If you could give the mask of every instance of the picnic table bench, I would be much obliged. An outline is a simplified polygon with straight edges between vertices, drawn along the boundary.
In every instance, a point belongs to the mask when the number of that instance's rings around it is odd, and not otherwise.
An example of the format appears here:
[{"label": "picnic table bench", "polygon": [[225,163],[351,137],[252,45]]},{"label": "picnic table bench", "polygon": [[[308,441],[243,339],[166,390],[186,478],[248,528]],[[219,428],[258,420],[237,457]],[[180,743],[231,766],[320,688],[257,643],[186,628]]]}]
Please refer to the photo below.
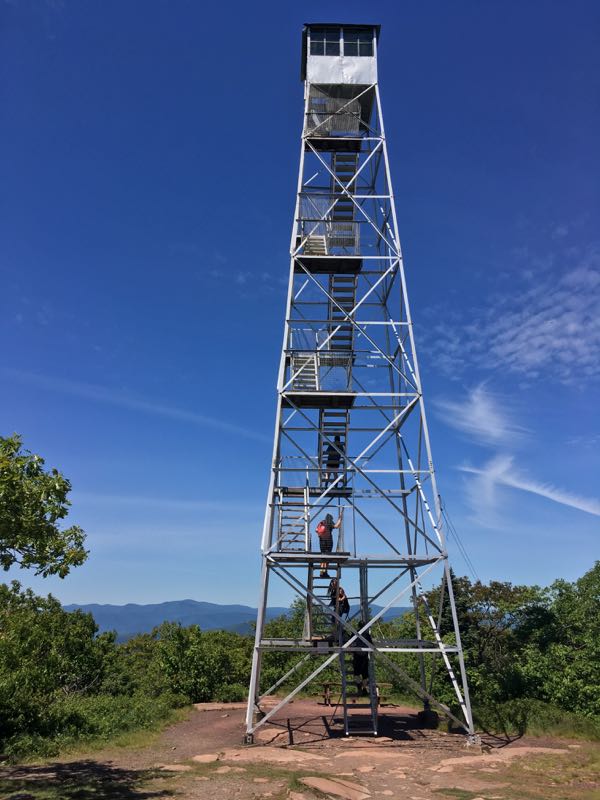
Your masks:
[{"label": "picnic table bench", "polygon": [[[342,689],[342,683],[337,681],[328,681],[323,683],[323,703],[327,706],[331,706],[332,691],[332,687]],[[391,683],[376,683],[377,703],[378,705],[386,700],[386,698],[380,694],[380,688],[388,689],[392,687]],[[352,680],[348,680],[345,686],[354,686],[358,688],[356,683]],[[355,702],[352,697],[352,702]]]}]

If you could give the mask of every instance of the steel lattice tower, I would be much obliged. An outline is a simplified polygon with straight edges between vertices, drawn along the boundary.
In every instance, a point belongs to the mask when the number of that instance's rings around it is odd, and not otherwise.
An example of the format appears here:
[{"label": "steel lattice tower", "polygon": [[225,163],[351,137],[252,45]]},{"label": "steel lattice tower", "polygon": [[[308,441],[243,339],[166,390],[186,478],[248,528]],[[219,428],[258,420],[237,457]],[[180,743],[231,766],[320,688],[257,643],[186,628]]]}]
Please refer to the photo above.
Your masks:
[{"label": "steel lattice tower", "polygon": [[[304,26],[301,75],[304,82],[304,116],[284,334],[277,388],[278,396],[272,466],[262,539],[262,577],[247,715],[247,742],[256,730],[328,666],[337,664],[345,734],[352,730],[353,716],[376,735],[379,698],[375,664],[383,662],[423,699],[426,708],[439,709],[473,735],[473,723],[416,353],[397,223],[377,77],[378,26],[318,24]],[[278,578],[307,603],[304,633],[296,639],[266,639],[264,627],[270,586]],[[326,568],[352,599],[350,618],[344,618],[338,594],[323,577],[316,525],[329,512],[341,522]],[[411,602],[416,612],[413,638],[394,641],[377,639],[377,622],[402,600]],[[462,713],[456,716],[428,692],[426,658],[444,664]],[[298,652],[299,663],[269,688],[260,685],[262,656],[270,650]],[[412,679],[390,654],[411,654],[419,665],[420,682]],[[261,708],[262,696],[297,682],[278,705],[266,713]],[[440,608],[430,609],[423,586],[440,585]],[[361,671],[361,694],[366,697],[364,713],[349,697]],[[449,605],[453,635],[442,637],[441,623],[445,603]]]}]

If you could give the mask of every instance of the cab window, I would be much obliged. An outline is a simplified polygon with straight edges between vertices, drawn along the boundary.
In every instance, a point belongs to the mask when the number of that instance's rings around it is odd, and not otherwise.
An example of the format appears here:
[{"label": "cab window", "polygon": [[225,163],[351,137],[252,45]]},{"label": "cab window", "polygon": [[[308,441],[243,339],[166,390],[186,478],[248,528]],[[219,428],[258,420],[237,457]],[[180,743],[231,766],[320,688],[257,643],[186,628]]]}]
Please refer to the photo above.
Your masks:
[{"label": "cab window", "polygon": [[344,29],[344,56],[373,56],[373,30],[369,28],[362,29]]},{"label": "cab window", "polygon": [[310,28],[310,55],[340,56],[340,30],[333,28]]}]

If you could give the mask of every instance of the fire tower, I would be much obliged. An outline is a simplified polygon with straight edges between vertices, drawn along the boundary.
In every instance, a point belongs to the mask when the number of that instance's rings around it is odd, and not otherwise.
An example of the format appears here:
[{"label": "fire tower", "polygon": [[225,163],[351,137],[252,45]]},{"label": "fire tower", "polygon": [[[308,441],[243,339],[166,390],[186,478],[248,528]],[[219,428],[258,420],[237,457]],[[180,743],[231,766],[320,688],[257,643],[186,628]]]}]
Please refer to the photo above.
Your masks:
[{"label": "fire tower", "polygon": [[[277,408],[271,472],[262,538],[262,577],[247,715],[247,741],[252,742],[254,732],[328,667],[336,666],[339,680],[331,683],[340,707],[339,721],[346,733],[362,731],[377,735],[379,696],[377,665],[384,662],[430,707],[450,717],[473,736],[474,730],[416,353],[392,188],[377,75],[378,25],[306,24],[302,39],[302,80],[304,84],[304,111],[284,335],[277,387]],[[304,631],[295,638],[275,639],[265,636],[265,616],[270,590],[278,579],[306,603]],[[415,610],[413,638],[393,641],[378,638],[378,623],[387,611],[410,602]],[[425,659],[432,659],[446,670],[460,710],[456,715],[430,695]],[[299,661],[271,687],[261,686],[261,661],[267,651],[295,652]],[[421,680],[410,677],[394,654],[413,654]],[[284,686],[285,697],[268,711],[260,707],[263,697]],[[455,635],[441,637],[443,606],[448,603]],[[439,608],[429,608],[424,586],[441,585]],[[349,598],[350,612],[344,606],[344,594]]]}]

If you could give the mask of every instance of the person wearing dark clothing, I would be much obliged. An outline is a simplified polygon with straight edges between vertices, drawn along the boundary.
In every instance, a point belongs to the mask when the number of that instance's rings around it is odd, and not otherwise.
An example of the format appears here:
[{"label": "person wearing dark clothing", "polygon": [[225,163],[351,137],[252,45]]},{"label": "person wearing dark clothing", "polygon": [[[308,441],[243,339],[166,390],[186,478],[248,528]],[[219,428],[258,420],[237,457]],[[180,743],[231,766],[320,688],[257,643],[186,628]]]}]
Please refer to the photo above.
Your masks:
[{"label": "person wearing dark clothing", "polygon": [[342,450],[341,438],[338,434],[334,438],[334,443],[329,443],[325,452],[326,469],[325,474],[325,484],[333,482],[337,477],[339,470],[342,457],[341,449]]},{"label": "person wearing dark clothing", "polygon": [[[353,659],[353,669],[354,677],[357,689],[357,693],[366,694],[369,680],[369,654],[365,652],[354,652],[352,657]],[[368,642],[372,642],[371,632],[367,631],[362,635]],[[356,644],[360,647],[365,647],[365,643],[359,639]]]},{"label": "person wearing dark clothing", "polygon": [[336,578],[332,578],[328,590],[328,594],[330,598],[329,606],[335,610],[337,604],[337,612],[340,617],[348,616],[350,609],[348,597]]}]

